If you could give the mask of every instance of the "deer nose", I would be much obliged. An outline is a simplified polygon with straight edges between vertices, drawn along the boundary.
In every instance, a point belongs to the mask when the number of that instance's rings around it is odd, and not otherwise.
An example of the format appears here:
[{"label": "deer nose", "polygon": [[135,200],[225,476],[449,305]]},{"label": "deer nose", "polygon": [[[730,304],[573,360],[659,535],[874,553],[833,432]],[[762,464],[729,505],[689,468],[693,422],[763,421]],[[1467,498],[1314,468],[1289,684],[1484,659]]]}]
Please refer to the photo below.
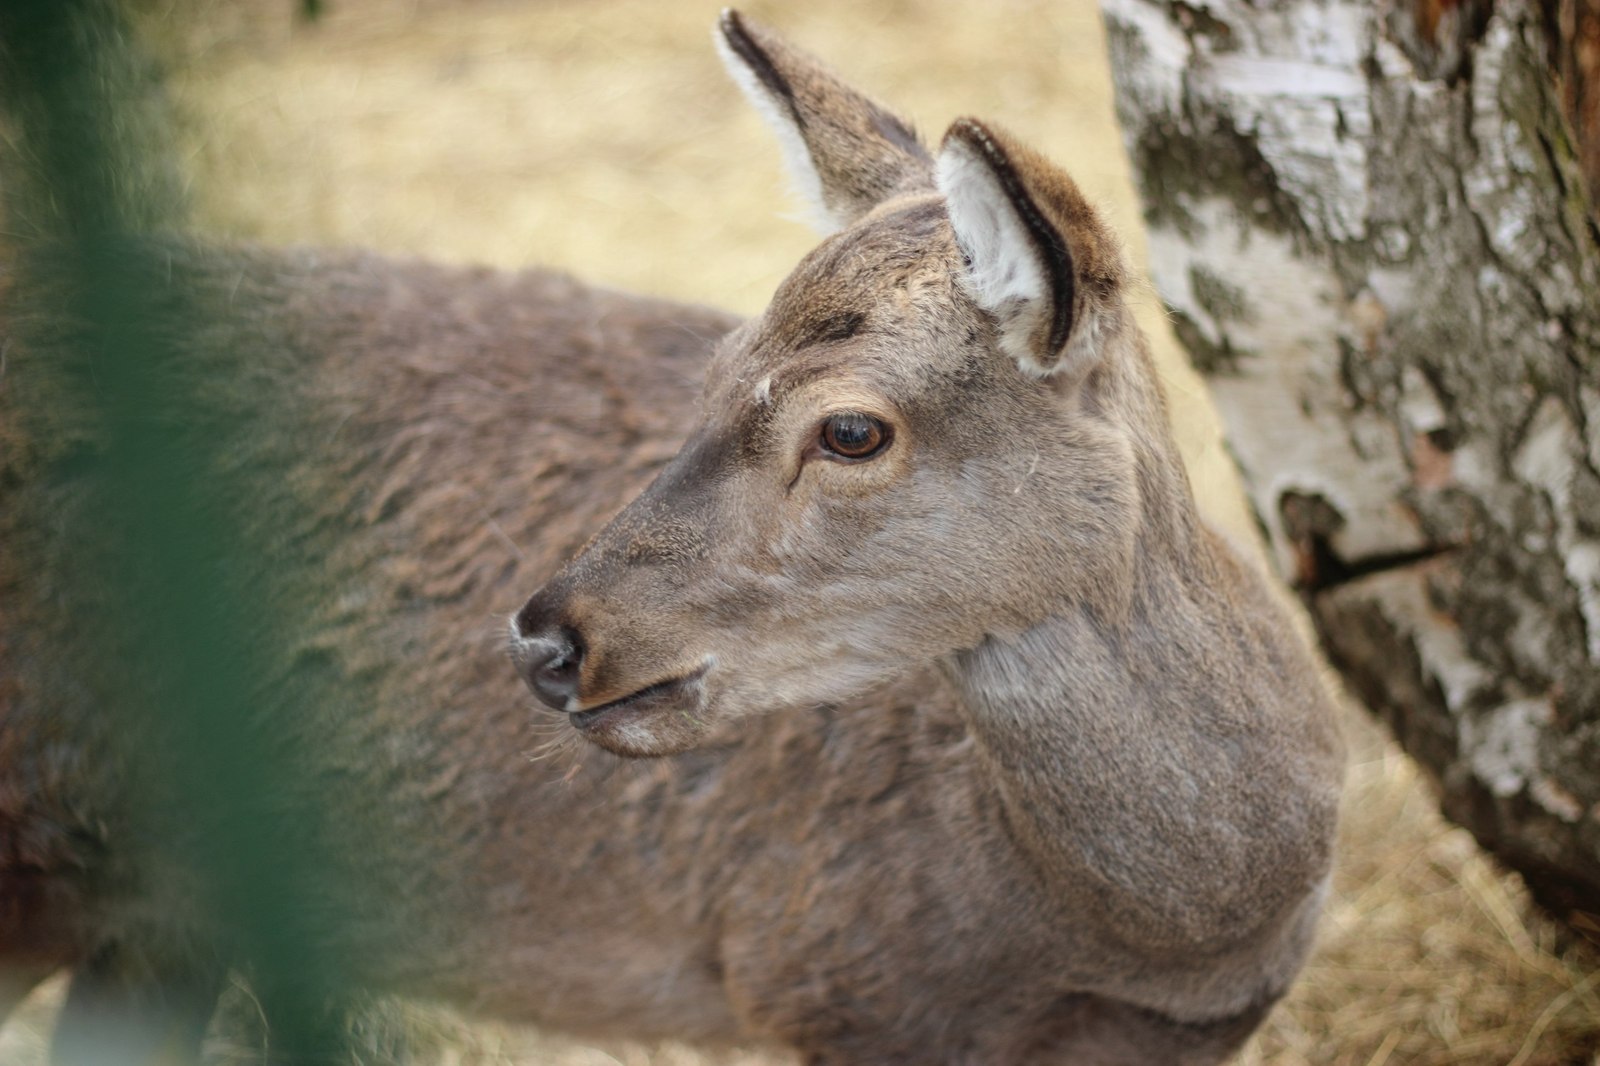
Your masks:
[{"label": "deer nose", "polygon": [[535,695],[548,706],[559,711],[571,710],[577,696],[584,650],[574,637],[560,630],[552,630],[544,634],[522,638],[517,653],[518,664],[523,678]]},{"label": "deer nose", "polygon": [[549,707],[562,711],[570,710],[577,697],[584,647],[577,633],[568,627],[549,623],[534,597],[517,615],[514,623],[516,634],[513,655],[521,676],[535,695]]}]

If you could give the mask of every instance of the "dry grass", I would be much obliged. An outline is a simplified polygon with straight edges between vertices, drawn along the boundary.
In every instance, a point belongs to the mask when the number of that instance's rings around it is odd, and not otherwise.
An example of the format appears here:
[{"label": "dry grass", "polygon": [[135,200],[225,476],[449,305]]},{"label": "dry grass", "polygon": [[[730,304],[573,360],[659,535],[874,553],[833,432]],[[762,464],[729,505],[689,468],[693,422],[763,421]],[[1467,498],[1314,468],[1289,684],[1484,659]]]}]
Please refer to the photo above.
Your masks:
[{"label": "dry grass", "polygon": [[[199,220],[210,231],[278,243],[335,243],[506,265],[544,262],[623,287],[754,311],[813,239],[802,227],[776,217],[786,208],[774,145],[723,77],[708,46],[713,5],[666,0],[471,0],[329,0],[330,15],[314,27],[293,24],[290,3],[177,2],[147,11],[149,29],[175,59],[175,92],[193,120],[188,139]],[[1532,910],[1518,880],[1494,867],[1463,832],[1443,824],[1411,764],[1357,712],[1348,719],[1353,751],[1339,864],[1318,956],[1239,1061],[1249,1064],[1600,1066],[1600,957]],[[1000,119],[1067,165],[1143,259],[1138,215],[1112,114],[1101,27],[1090,0],[989,0],[985,4],[816,1],[789,10],[752,6],[876,93],[908,109],[934,135],[957,113]],[[564,1066],[760,1066],[786,1057],[707,1057],[682,1048],[595,1048],[495,1025],[469,1025],[443,1013],[388,1005],[368,1019],[374,1035],[401,1028],[416,1041],[418,1061],[465,1066],[548,1063]],[[1179,434],[1206,509],[1245,538],[1251,531],[1204,392],[1180,358],[1154,300],[1142,308],[1172,393]],[[0,1063],[41,1063],[38,1034],[60,992],[47,988],[0,1037]],[[221,1062],[247,1062],[257,1050],[250,1040],[214,1045]],[[388,1037],[372,1036],[376,1062]]]}]

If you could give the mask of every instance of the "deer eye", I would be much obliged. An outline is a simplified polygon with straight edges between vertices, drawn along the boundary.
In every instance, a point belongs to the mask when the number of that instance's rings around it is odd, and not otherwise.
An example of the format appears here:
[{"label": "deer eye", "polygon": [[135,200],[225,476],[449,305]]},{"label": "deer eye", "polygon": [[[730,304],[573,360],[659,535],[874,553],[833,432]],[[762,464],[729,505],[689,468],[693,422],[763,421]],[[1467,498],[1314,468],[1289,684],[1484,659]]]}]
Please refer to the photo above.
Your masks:
[{"label": "deer eye", "polygon": [[848,412],[829,416],[821,425],[821,442],[824,450],[838,457],[851,460],[867,459],[881,451],[889,442],[892,435],[889,427],[878,419],[860,413]]}]

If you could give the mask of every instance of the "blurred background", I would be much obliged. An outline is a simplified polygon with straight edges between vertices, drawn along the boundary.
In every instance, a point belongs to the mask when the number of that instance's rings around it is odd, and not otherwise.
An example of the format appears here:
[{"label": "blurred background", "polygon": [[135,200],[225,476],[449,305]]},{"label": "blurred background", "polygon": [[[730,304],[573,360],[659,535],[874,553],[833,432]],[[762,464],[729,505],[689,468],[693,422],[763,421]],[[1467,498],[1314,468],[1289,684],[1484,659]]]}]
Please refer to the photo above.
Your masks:
[{"label": "blurred background", "polygon": [[[606,285],[754,313],[789,268],[815,241],[786,190],[774,141],[722,72],[710,43],[715,7],[673,0],[324,0],[314,14],[285,0],[142,0],[132,8],[141,41],[157,59],[179,116],[181,163],[196,229],[217,240],[364,247],[392,254],[502,266],[551,265]],[[1411,764],[1353,703],[1345,716],[1352,753],[1336,881],[1316,958],[1240,1059],[1241,1063],[1600,1065],[1600,957],[1574,933],[1540,915],[1518,881],[1437,816],[1435,800]],[[1122,237],[1142,272],[1146,254],[1138,207],[1113,112],[1104,30],[1093,0],[989,0],[985,3],[816,0],[803,5],[753,4],[746,10],[828,60],[850,80],[909,116],[930,141],[957,115],[979,115],[1008,127],[1069,169]],[[782,1062],[756,1054],[714,1059],[685,1048],[592,1047],[405,1003],[373,1006],[374,1039],[372,1061],[533,1064]],[[1139,306],[1167,379],[1177,428],[1204,508],[1243,542],[1257,538],[1202,383],[1184,364],[1158,300],[1147,291]],[[45,986],[0,1034],[0,1064],[40,1065],[60,982]],[[209,1044],[220,1063],[257,1060],[248,997],[237,989]]]}]

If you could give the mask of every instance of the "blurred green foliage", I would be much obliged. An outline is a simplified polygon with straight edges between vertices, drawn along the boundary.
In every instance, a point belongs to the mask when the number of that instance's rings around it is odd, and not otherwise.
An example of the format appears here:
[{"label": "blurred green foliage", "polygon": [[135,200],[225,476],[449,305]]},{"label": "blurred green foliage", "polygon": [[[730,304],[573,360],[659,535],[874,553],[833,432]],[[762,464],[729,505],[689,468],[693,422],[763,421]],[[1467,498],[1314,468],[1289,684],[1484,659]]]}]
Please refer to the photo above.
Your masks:
[{"label": "blurred green foliage", "polygon": [[[31,392],[71,412],[29,411],[35,425],[87,423],[92,444],[74,454],[72,477],[86,486],[92,523],[58,533],[69,556],[62,609],[81,612],[83,639],[75,646],[101,731],[116,738],[134,786],[151,786],[127,799],[146,839],[180,839],[218,932],[214,959],[247,971],[269,1014],[274,1054],[293,1062],[338,1059],[340,1026],[327,1009],[340,985],[336,964],[314,926],[313,886],[327,874],[316,853],[316,792],[283,749],[260,741],[273,715],[262,686],[272,664],[288,661],[284,633],[256,558],[272,521],[243,524],[222,501],[233,491],[214,456],[226,448],[225,427],[208,417],[204,397],[228,383],[197,381],[171,357],[174,333],[205,331],[207,308],[171,292],[153,292],[150,272],[129,266],[145,234],[181,226],[184,196],[172,155],[159,73],[137,47],[121,10],[108,0],[7,0],[0,8],[0,88],[7,140],[4,173],[7,266],[26,283],[29,262],[50,261],[52,313],[74,324],[68,346],[50,349],[52,388]],[[162,305],[159,329],[149,311]]]}]

